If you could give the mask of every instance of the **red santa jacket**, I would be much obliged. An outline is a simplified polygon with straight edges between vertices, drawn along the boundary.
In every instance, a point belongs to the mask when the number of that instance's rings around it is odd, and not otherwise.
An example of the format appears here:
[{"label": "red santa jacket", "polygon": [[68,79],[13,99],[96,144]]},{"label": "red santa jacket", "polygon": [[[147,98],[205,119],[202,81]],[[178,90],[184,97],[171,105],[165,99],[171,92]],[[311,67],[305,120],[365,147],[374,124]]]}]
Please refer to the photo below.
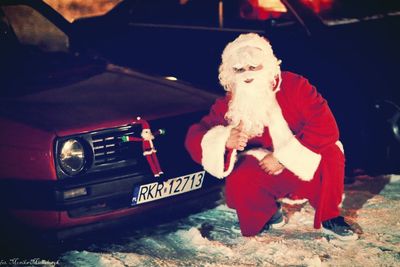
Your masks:
[{"label": "red santa jacket", "polygon": [[[273,152],[275,157],[289,170],[303,180],[308,181],[312,179],[320,163],[323,150],[333,145],[337,145],[344,151],[339,141],[339,132],[336,122],[327,102],[307,80],[301,76],[288,72],[282,72],[280,89],[276,94],[276,98],[279,108],[270,117],[270,121],[262,136],[249,139],[248,147],[259,147],[248,150],[244,153],[252,155],[260,160],[268,153]],[[204,169],[218,178],[223,178],[230,174],[233,169],[237,154],[237,150],[227,151],[225,145],[233,126],[229,125],[224,117],[227,111],[230,97],[228,95],[216,100],[209,113],[198,123],[191,126],[186,136],[185,145],[193,160],[203,165]]]}]

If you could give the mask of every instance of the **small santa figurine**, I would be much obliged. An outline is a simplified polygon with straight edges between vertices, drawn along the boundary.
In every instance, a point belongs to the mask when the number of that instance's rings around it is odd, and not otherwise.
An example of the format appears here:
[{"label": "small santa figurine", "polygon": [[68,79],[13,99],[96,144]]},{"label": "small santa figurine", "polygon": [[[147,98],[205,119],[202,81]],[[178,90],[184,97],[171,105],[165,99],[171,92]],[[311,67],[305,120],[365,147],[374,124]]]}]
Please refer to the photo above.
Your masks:
[{"label": "small santa figurine", "polygon": [[141,124],[142,126],[141,138],[137,137],[129,136],[123,136],[122,139],[124,142],[135,141],[142,141],[143,154],[146,158],[153,173],[154,177],[158,177],[164,173],[161,169],[156,153],[158,153],[154,146],[153,140],[154,140],[156,135],[160,135],[164,134],[164,130],[160,129],[153,133],[151,130],[148,122],[138,117],[134,124]]}]

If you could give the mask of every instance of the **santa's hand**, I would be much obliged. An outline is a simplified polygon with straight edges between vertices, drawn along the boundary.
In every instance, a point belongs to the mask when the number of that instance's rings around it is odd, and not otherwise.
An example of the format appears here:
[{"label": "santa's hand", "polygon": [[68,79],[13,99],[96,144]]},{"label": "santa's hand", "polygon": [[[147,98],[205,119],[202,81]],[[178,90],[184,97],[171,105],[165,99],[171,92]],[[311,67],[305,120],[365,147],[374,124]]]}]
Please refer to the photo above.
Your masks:
[{"label": "santa's hand", "polygon": [[237,127],[231,129],[230,135],[226,143],[226,148],[229,149],[236,149],[242,152],[247,145],[248,140],[248,136],[243,130],[243,122],[241,121]]},{"label": "santa's hand", "polygon": [[260,168],[270,175],[279,174],[285,167],[272,155],[274,154],[267,154],[259,163]]}]

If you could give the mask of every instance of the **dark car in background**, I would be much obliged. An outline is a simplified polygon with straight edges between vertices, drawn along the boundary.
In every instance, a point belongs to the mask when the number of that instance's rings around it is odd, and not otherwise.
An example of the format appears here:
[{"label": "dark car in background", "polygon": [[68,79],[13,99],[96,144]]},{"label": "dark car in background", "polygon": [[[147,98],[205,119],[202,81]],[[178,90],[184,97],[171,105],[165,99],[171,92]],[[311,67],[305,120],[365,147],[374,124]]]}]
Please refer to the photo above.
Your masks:
[{"label": "dark car in background", "polygon": [[393,0],[382,1],[378,0],[357,1],[349,0],[272,0],[260,1],[246,0],[242,1],[196,0],[182,1],[144,0],[124,0],[104,16],[76,21],[74,34],[80,42],[74,44],[77,51],[88,50],[93,54],[111,59],[121,65],[135,68],[162,76],[172,76],[199,86],[207,90],[223,94],[217,79],[221,53],[226,44],[245,32],[256,32],[265,36],[269,39],[278,58],[282,59],[282,69],[296,72],[308,78],[329,102],[338,122],[347,157],[347,171],[349,175],[360,168],[373,172],[400,172],[400,138],[399,129],[400,119],[398,75],[400,55],[398,50],[400,46],[400,2]]},{"label": "dark car in background", "polygon": [[[0,1],[0,46],[1,50],[0,95],[0,201],[2,223],[16,223],[57,233],[62,237],[107,225],[124,218],[149,224],[158,222],[166,214],[182,210],[199,210],[220,199],[223,183],[207,174],[201,167],[193,162],[184,147],[184,136],[189,125],[198,120],[215,100],[215,95],[177,82],[151,76],[82,54],[71,53],[70,24],[47,5],[40,1]],[[152,172],[149,161],[144,156],[144,142],[141,137],[142,129],[149,127],[158,135],[152,140],[163,174],[159,177]],[[136,138],[134,142],[126,142],[129,137]]]}]

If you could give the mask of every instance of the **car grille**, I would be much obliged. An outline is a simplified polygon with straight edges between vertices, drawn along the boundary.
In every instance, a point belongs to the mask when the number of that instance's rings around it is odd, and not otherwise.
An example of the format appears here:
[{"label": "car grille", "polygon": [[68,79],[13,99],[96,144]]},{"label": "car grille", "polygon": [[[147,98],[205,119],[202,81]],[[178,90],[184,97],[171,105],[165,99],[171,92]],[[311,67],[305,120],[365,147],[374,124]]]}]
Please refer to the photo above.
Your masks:
[{"label": "car grille", "polygon": [[136,158],[140,155],[141,157],[141,147],[137,148],[140,142],[136,143],[136,147],[134,143],[123,143],[121,139],[123,135],[131,135],[140,136],[141,128],[139,125],[135,125],[131,126],[127,126],[103,131],[94,133],[91,134],[94,155],[93,160],[93,165],[98,166],[111,164],[123,161],[132,160]]}]

